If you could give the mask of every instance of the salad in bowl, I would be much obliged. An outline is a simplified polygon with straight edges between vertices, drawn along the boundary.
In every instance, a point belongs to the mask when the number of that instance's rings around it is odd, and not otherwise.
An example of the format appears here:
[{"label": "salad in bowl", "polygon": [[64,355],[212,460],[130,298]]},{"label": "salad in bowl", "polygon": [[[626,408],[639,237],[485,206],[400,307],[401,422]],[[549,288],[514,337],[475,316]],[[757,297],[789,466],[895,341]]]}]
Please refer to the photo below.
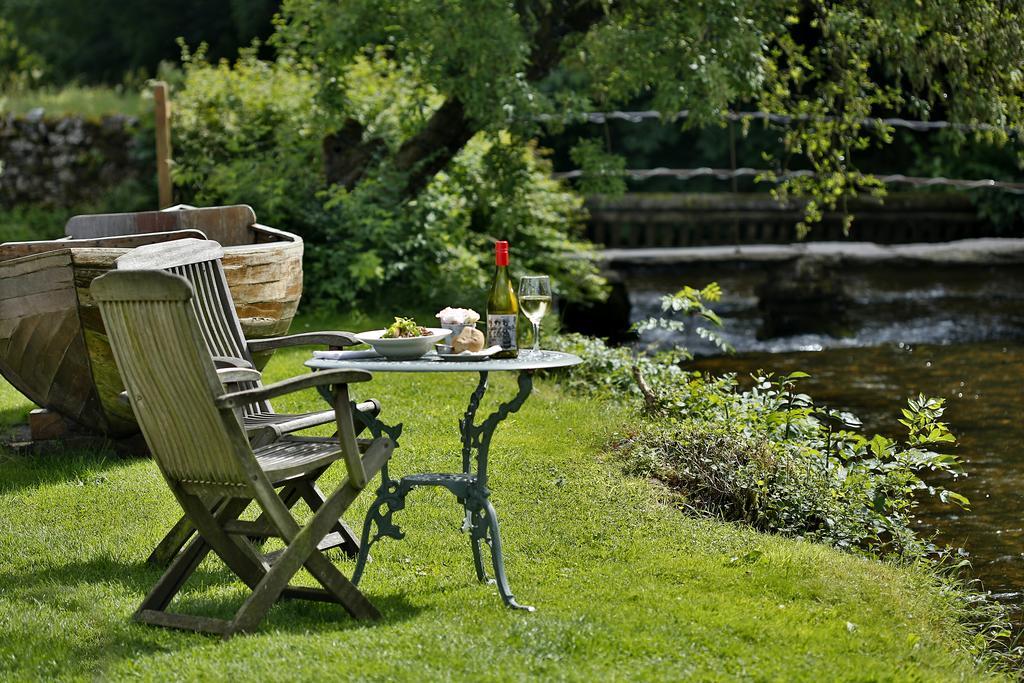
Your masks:
[{"label": "salad in bowl", "polygon": [[412,318],[395,317],[394,322],[386,328],[364,332],[355,335],[357,339],[370,345],[379,354],[391,360],[409,360],[418,358],[429,352],[434,344],[450,334],[450,330],[439,328],[428,328],[420,326]]}]

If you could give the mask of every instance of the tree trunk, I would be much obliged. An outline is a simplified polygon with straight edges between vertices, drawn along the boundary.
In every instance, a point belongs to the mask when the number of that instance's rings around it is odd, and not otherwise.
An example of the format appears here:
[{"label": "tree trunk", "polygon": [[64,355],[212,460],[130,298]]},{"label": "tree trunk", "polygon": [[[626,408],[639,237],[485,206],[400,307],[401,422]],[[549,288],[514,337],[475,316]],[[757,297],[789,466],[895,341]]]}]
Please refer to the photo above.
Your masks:
[{"label": "tree trunk", "polygon": [[456,155],[475,133],[476,129],[465,116],[465,111],[461,101],[456,98],[450,98],[433,115],[424,128],[402,145],[395,157],[396,169],[409,173],[405,188],[405,196],[412,196],[418,193],[436,173],[445,167],[452,158]]},{"label": "tree trunk", "polygon": [[355,186],[368,167],[385,147],[381,140],[374,139],[363,142],[362,138],[364,130],[362,125],[354,119],[349,119],[337,133],[328,134],[323,141],[324,170],[328,184],[339,184],[349,189]]},{"label": "tree trunk", "polygon": [[[407,198],[416,195],[437,172],[444,168],[479,129],[467,118],[463,104],[457,97],[450,97],[431,117],[423,129],[403,143],[395,157],[395,168],[408,174],[403,193]],[[555,0],[537,23],[533,38],[534,44],[526,71],[527,77],[531,82],[542,81],[561,60],[561,48],[568,35],[585,33],[605,15],[602,3],[595,0]],[[338,133],[327,137],[324,142],[325,169],[327,182],[351,189],[367,174],[384,144],[379,140],[362,140],[363,128],[358,122],[350,119]]]}]

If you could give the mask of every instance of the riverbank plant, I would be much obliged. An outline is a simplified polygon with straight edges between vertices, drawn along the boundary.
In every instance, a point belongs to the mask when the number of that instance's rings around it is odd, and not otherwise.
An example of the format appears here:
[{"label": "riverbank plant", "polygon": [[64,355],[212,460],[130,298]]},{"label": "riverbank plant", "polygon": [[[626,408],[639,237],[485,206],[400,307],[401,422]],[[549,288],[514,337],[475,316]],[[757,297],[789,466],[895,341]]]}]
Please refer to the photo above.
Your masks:
[{"label": "riverbank plant", "polygon": [[[734,374],[714,376],[685,369],[687,349],[646,353],[625,347],[611,347],[598,339],[569,334],[557,338],[557,347],[580,355],[585,363],[560,379],[573,392],[607,397],[636,406],[640,417],[611,444],[625,472],[660,482],[671,492],[675,505],[691,514],[742,523],[758,530],[821,543],[858,555],[926,567],[942,587],[960,599],[978,637],[1006,653],[1010,630],[1005,611],[987,595],[965,585],[962,570],[967,563],[958,549],[939,548],[913,522],[922,498],[931,497],[956,508],[969,510],[970,502],[951,488],[964,473],[960,459],[951,451],[956,442],[943,419],[945,400],[921,395],[909,398],[899,421],[906,432],[899,439],[865,432],[856,416],[819,404],[798,389],[806,373],[796,372],[781,376],[760,371],[744,382]],[[700,336],[720,342],[713,328],[721,323],[707,305],[721,293],[714,284],[699,290],[689,287],[663,298],[663,316],[640,322],[638,330],[669,329],[681,331],[696,318],[709,325]],[[1010,650],[1007,659],[1020,659],[1019,648]]]},{"label": "riverbank plant", "polygon": [[[804,538],[879,557],[922,557],[938,550],[912,527],[912,518],[922,496],[934,496],[951,505],[968,508],[967,498],[939,484],[964,474],[960,460],[950,449],[956,442],[943,420],[944,400],[920,396],[909,399],[900,421],[907,430],[902,440],[864,433],[856,416],[820,405],[799,389],[802,371],[780,376],[765,372],[754,374],[748,388],[732,373],[718,377],[684,370],[683,362],[691,357],[686,348],[647,354],[623,347],[613,348],[596,339],[571,334],[560,339],[560,347],[583,356],[585,364],[567,377],[570,388],[635,400],[644,418],[616,444],[629,472],[666,482],[680,497],[680,503],[689,509],[748,524],[758,529]],[[708,305],[720,297],[720,289],[714,283],[700,290],[688,287],[662,298],[663,315],[638,323],[638,332],[659,328],[681,331],[695,318],[709,324],[698,332],[728,350],[713,328],[722,323]]]}]

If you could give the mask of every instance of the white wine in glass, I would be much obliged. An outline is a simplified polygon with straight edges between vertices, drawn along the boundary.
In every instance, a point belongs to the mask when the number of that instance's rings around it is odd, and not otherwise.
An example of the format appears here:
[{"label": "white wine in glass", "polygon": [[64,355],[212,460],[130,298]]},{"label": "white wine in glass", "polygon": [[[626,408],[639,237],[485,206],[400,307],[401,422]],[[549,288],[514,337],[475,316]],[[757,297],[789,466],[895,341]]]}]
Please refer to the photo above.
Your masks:
[{"label": "white wine in glass", "polygon": [[521,278],[519,289],[519,308],[532,324],[533,328],[533,353],[537,353],[540,349],[539,344],[540,323],[550,308],[551,298],[550,282],[548,276],[525,276]]}]

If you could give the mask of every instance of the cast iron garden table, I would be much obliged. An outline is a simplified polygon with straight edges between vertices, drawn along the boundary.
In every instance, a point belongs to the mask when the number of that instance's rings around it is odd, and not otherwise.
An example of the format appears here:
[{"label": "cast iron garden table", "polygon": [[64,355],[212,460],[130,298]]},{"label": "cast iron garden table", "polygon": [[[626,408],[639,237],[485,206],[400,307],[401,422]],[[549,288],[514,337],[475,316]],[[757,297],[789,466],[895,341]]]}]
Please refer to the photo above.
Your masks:
[{"label": "cast iron garden table", "polygon": [[[385,464],[375,500],[369,510],[363,527],[359,553],[352,581],[359,583],[371,545],[384,536],[402,539],[405,535],[392,520],[393,513],[404,508],[406,495],[416,487],[435,486],[449,489],[466,511],[462,531],[469,531],[477,578],[488,582],[480,542],[488,543],[498,591],[508,607],[533,611],[532,607],[520,605],[513,596],[505,572],[498,519],[490,498],[488,483],[488,452],[496,426],[510,414],[519,410],[531,392],[533,371],[574,366],[582,360],[573,354],[542,350],[535,353],[523,349],[519,358],[481,361],[444,361],[433,353],[416,360],[396,361],[383,358],[372,351],[339,351],[337,359],[315,358],[305,363],[313,370],[344,369],[360,369],[375,372],[477,372],[479,380],[459,425],[462,442],[462,471],[455,473],[422,473],[391,479]],[[476,412],[487,388],[489,372],[518,372],[518,391],[513,399],[500,405],[495,412],[479,423],[475,422]],[[388,426],[369,413],[355,411],[356,419],[361,419],[375,438],[385,434],[397,443],[403,425]],[[374,524],[377,530],[372,540],[369,533]]]}]

